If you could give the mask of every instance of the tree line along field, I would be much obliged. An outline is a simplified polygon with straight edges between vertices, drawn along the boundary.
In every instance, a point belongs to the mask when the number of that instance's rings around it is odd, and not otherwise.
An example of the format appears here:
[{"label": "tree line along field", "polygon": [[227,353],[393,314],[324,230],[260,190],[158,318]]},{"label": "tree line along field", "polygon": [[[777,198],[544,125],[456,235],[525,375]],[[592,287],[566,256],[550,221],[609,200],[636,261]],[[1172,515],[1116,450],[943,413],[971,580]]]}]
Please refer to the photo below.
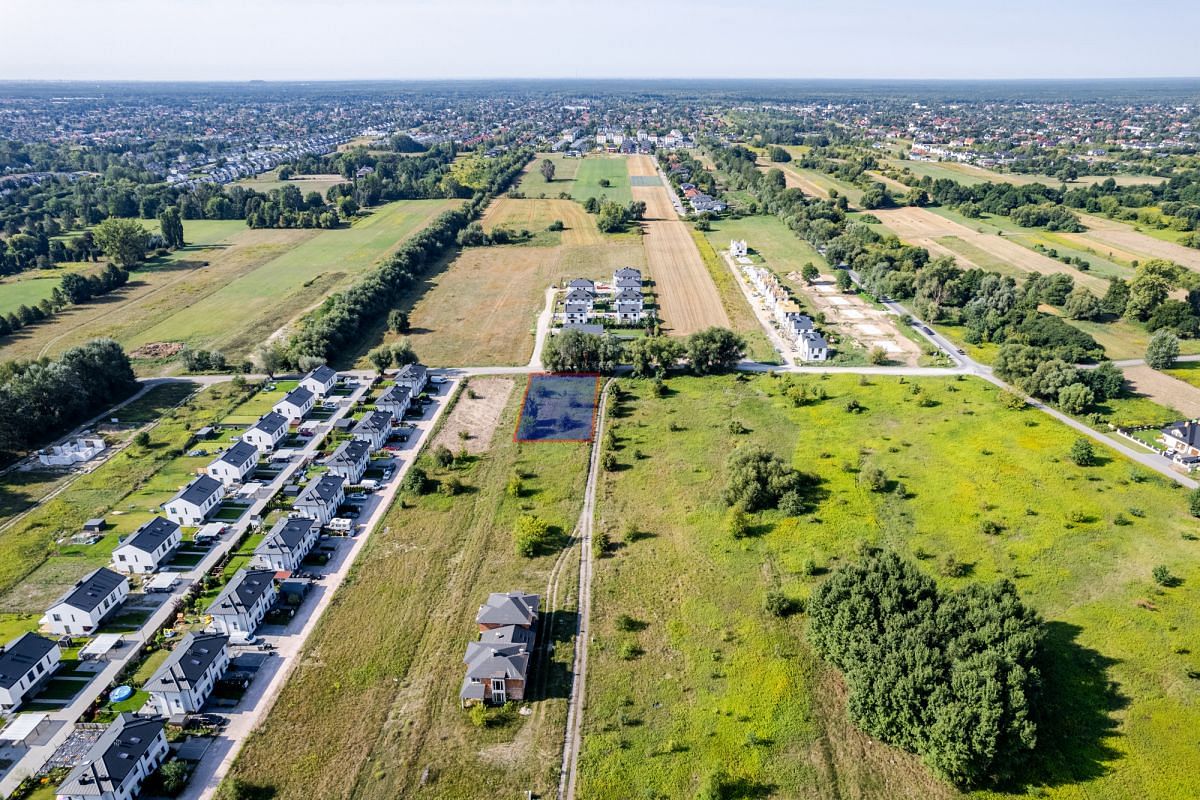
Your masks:
[{"label": "tree line along field", "polygon": [[[516,555],[512,531],[519,514],[533,514],[549,522],[561,545],[576,525],[586,476],[588,445],[569,443],[516,444],[511,436],[523,394],[523,377],[516,382],[493,436],[480,443],[482,451],[441,470],[425,455],[418,461],[435,482],[457,477],[466,488],[457,496],[404,494],[372,536],[300,654],[299,661],[268,717],[247,741],[232,770],[232,776],[269,790],[277,799],[310,798],[480,797],[481,786],[489,797],[517,796],[529,788],[542,797],[552,796],[557,780],[572,650],[574,588],[560,598],[569,604],[553,623],[543,609],[540,636],[552,636],[557,646],[551,663],[530,673],[535,700],[530,717],[511,713],[486,728],[475,727],[459,703],[465,647],[479,633],[473,618],[489,592],[523,590],[543,594],[560,549],[557,545],[530,559]],[[562,567],[572,581],[577,573],[577,561]],[[508,488],[515,476],[520,491]],[[447,424],[456,425],[453,408]]]},{"label": "tree line along field", "polygon": [[[194,348],[222,350],[231,361],[247,356],[265,340],[328,295],[387,257],[399,244],[458,201],[450,200],[410,200],[384,204],[348,228],[328,230],[280,229],[248,229],[243,221],[184,221],[188,246],[133,272],[128,286],[95,301],[71,307],[48,322],[30,326],[7,338],[2,352],[8,358],[28,358],[54,354],[90,339],[105,336],[116,339],[130,351],[147,344],[178,341]],[[162,371],[161,363],[138,363],[140,372]]]},{"label": "tree line along field", "polygon": [[[1034,761],[1012,786],[972,793],[974,797],[1185,798],[1200,792],[1193,735],[1200,724],[1200,667],[1191,648],[1199,633],[1197,540],[1184,493],[1173,483],[1104,451],[1099,466],[1075,467],[1066,456],[1077,434],[1039,414],[1002,407],[994,387],[977,380],[829,377],[671,378],[667,398],[656,398],[648,382],[622,382],[627,394],[615,413],[617,469],[603,474],[597,521],[619,544],[596,564],[580,796],[590,800],[631,796],[692,797],[719,770],[744,791],[740,796],[900,798],[959,797],[912,757],[866,738],[848,722],[841,679],[812,655],[803,613],[782,620],[764,611],[768,591],[804,601],[828,571],[856,559],[864,545],[894,548],[948,587],[1008,577],[1045,620],[1043,716]],[[749,536],[733,540],[723,525],[726,460],[731,450],[750,444],[762,445],[820,481],[808,498],[811,510],[793,519],[774,511],[751,515]],[[787,388],[802,383],[823,389],[829,399],[794,408]],[[881,468],[887,481],[879,493],[860,483],[864,469]],[[1177,586],[1159,587],[1150,574],[1160,563],[1181,579]],[[859,414],[843,410],[851,397],[866,408]],[[731,434],[731,421],[748,432]]]}]

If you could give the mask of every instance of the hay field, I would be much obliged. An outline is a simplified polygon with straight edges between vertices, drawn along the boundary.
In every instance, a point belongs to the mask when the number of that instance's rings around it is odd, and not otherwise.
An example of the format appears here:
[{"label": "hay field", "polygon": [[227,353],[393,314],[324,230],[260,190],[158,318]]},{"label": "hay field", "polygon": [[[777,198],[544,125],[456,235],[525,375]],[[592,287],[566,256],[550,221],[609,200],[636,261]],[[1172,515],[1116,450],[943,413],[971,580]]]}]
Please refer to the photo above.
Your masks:
[{"label": "hay field", "polygon": [[1160,405],[1177,410],[1185,417],[1191,419],[1200,418],[1200,389],[1181,379],[1144,365],[1125,367],[1122,371],[1131,391],[1147,398]]},{"label": "hay field", "polygon": [[[654,280],[665,328],[672,335],[684,336],[711,326],[730,327],[730,321],[721,302],[720,296],[685,223],[680,220],[664,186],[652,187],[632,187],[633,198],[646,202],[647,208],[643,239],[650,276]],[[629,160],[629,174],[643,176],[657,175],[653,160],[646,156],[632,156]]]},{"label": "hay field", "polygon": [[1115,248],[1139,255],[1142,260],[1149,258],[1159,258],[1169,260],[1193,270],[1200,271],[1200,250],[1153,237],[1134,229],[1129,225],[1099,216],[1080,213],[1079,217],[1089,231],[1081,234],[1068,234],[1074,241],[1086,241],[1093,245]]},{"label": "hay field", "polygon": [[[554,199],[515,199],[502,197],[492,202],[481,223],[488,232],[501,225],[514,230],[527,229],[540,238],[557,238],[565,245],[597,245],[605,243],[605,236],[599,232],[594,217],[586,212],[580,204],[572,200]],[[566,228],[560,234],[548,233],[546,229],[554,220],[561,220]]]}]

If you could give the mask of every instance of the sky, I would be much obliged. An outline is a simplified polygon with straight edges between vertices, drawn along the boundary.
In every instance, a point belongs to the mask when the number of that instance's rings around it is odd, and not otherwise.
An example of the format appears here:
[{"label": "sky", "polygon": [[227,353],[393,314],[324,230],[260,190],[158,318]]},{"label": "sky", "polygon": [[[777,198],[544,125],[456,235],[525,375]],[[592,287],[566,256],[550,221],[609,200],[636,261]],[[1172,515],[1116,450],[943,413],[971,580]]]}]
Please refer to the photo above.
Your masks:
[{"label": "sky", "polygon": [[1009,0],[985,3],[971,0],[857,0],[850,2],[799,0],[553,0],[4,0],[0,17],[7,32],[0,47],[0,80],[311,80],[497,78],[1067,78],[1200,77],[1200,3],[1195,0]]}]

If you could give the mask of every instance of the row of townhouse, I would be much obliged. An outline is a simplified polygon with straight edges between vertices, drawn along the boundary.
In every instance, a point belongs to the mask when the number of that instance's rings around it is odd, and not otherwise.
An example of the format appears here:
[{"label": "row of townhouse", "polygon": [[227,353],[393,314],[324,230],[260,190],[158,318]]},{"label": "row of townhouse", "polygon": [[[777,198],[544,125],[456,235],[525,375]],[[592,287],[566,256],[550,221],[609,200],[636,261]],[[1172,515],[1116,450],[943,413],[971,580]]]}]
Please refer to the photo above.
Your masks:
[{"label": "row of townhouse", "polygon": [[475,616],[481,638],[468,644],[463,662],[466,666],[466,674],[460,690],[460,703],[465,706],[477,703],[501,705],[507,702],[524,700],[532,654],[537,634],[537,624],[540,600],[539,596],[518,591],[503,593],[492,593]]},{"label": "row of townhouse", "polygon": [[[607,286],[599,285],[588,279],[574,279],[567,284],[563,310],[558,317],[563,325],[583,325],[598,319],[610,319],[621,325],[637,325],[652,315],[645,308],[645,301],[642,289],[643,283],[641,271],[631,267],[622,267],[614,272],[611,284]],[[610,306],[607,312],[596,311],[596,303],[603,298]]]},{"label": "row of townhouse", "polygon": [[751,264],[742,263],[749,249],[744,240],[732,240],[730,246],[730,253],[739,259],[739,264],[744,274],[763,299],[784,336],[793,343],[800,361],[823,361],[829,359],[830,349],[827,342],[816,329],[811,318],[804,314],[787,289],[783,287],[774,273],[766,268]]}]

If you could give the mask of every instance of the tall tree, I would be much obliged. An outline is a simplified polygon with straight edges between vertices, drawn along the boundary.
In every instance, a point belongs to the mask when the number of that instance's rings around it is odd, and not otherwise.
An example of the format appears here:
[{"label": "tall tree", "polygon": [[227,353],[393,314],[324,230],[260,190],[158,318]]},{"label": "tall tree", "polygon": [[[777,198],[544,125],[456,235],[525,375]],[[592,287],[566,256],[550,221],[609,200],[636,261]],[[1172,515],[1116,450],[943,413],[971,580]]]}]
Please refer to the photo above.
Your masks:
[{"label": "tall tree", "polygon": [[550,159],[543,159],[539,168],[541,174],[547,183],[553,182],[555,176],[556,168],[555,163]]},{"label": "tall tree", "polygon": [[149,233],[138,221],[130,219],[110,218],[98,224],[93,231],[94,240],[109,259],[119,266],[127,268],[136,265],[144,259],[149,243]]},{"label": "tall tree", "polygon": [[184,246],[184,234],[182,218],[177,206],[167,206],[158,214],[161,230],[161,234],[169,248],[178,249]]}]

